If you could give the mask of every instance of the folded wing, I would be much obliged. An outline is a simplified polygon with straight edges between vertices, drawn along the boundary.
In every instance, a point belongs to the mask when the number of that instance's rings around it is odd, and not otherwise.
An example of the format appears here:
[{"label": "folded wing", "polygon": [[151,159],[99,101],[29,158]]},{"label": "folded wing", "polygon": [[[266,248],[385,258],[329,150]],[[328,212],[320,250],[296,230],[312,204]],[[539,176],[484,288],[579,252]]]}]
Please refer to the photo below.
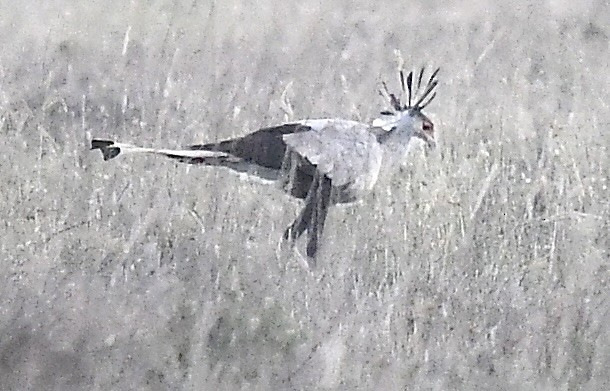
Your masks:
[{"label": "folded wing", "polygon": [[371,133],[367,125],[349,121],[328,121],[324,127],[318,128],[311,126],[311,130],[303,132],[284,135],[283,139],[289,149],[315,166],[317,171],[331,179],[333,188],[343,188],[351,196],[356,196],[369,191],[377,180],[382,158],[382,150],[375,135]]}]

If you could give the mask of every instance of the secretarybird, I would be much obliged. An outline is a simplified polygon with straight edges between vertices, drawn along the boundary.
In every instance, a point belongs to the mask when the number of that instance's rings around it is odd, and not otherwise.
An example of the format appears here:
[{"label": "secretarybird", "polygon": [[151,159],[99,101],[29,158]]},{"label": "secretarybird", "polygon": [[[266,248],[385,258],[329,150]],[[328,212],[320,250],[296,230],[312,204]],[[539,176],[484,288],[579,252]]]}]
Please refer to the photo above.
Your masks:
[{"label": "secretarybird", "polygon": [[284,234],[284,239],[293,243],[307,230],[307,242],[306,251],[309,267],[314,266],[329,207],[333,204],[355,202],[373,189],[380,173],[395,170],[406,154],[409,142],[413,136],[424,140],[430,148],[436,145],[433,123],[421,112],[436,96],[434,90],[438,83],[436,79],[439,69],[433,72],[422,89],[423,68],[417,76],[410,72],[405,78],[404,71],[398,72],[403,93],[407,95],[407,103],[403,104],[395,94],[390,93],[384,81],[380,93],[388,99],[393,110],[381,112],[381,116],[370,124],[342,119],[308,119],[261,129],[242,137],[211,143],[188,146],[180,150],[147,148],[101,139],[92,139],[92,149],[100,149],[106,161],[122,153],[140,153],[160,155],[186,163],[220,166],[276,182],[286,192],[294,197],[304,200],[305,205],[295,220],[289,225]]}]

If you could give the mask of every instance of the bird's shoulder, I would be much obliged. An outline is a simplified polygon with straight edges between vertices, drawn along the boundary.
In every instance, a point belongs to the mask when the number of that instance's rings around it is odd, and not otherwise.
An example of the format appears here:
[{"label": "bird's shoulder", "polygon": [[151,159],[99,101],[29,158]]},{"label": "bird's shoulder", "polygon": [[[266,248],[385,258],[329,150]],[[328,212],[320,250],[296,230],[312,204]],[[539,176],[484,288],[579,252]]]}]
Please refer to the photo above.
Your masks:
[{"label": "bird's shoulder", "polygon": [[287,133],[282,136],[285,142],[290,146],[297,147],[303,144],[310,145],[319,143],[322,144],[330,144],[336,147],[342,145],[347,146],[365,143],[375,143],[376,138],[370,130],[370,126],[364,123],[350,120],[338,119],[309,119],[296,122],[295,124],[305,129],[298,132]]}]

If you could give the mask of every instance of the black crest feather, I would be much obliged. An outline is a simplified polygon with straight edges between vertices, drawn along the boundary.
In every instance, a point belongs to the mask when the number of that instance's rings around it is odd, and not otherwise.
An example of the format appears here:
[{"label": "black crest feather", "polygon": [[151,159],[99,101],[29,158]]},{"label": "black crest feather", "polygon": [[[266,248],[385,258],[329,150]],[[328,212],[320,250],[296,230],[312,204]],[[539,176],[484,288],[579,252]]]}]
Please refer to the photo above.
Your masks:
[{"label": "black crest feather", "polygon": [[[422,68],[419,72],[417,79],[417,84],[413,92],[413,78],[414,74],[411,70],[406,77],[403,70],[399,70],[399,78],[403,93],[407,93],[407,103],[403,105],[397,96],[389,91],[386,83],[382,82],[383,89],[379,91],[381,95],[388,99],[391,106],[395,111],[402,111],[410,109],[421,110],[425,108],[434,98],[436,94],[434,90],[438,84],[437,76],[441,68],[437,68],[431,75],[424,87],[422,95],[418,94],[422,86],[423,76],[426,68]],[[387,115],[387,111],[381,113]]]}]

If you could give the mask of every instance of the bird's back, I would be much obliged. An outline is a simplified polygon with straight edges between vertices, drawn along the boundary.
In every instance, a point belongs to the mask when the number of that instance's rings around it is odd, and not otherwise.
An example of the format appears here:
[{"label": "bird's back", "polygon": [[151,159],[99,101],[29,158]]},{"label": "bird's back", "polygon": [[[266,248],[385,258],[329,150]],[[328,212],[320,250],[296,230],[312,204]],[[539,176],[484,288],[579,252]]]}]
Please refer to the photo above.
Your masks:
[{"label": "bird's back", "polygon": [[354,121],[338,119],[305,120],[273,127],[264,128],[242,137],[213,143],[188,146],[192,150],[201,150],[223,152],[239,158],[240,163],[222,163],[237,171],[258,172],[260,177],[279,180],[282,188],[288,193],[297,198],[305,198],[316,173],[327,176],[331,181],[337,202],[350,202],[359,197],[370,189],[376,180],[380,165],[381,153],[375,135],[371,133],[368,125]]}]

